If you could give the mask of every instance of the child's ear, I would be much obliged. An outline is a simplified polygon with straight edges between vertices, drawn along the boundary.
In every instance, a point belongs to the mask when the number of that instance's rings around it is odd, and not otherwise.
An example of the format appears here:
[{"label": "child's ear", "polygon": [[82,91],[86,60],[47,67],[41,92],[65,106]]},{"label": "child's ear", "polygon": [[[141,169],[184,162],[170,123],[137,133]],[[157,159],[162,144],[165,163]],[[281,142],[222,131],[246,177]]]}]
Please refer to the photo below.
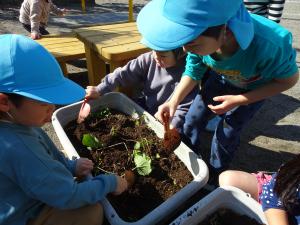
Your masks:
[{"label": "child's ear", "polygon": [[9,103],[8,96],[6,94],[0,93],[0,112],[5,112],[9,111],[10,108]]}]

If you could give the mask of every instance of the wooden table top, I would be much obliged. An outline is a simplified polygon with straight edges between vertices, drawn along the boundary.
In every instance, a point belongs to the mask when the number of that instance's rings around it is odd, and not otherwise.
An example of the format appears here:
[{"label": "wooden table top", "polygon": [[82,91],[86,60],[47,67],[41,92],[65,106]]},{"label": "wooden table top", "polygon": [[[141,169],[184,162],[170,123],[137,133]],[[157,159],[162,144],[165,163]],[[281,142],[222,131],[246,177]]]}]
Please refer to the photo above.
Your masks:
[{"label": "wooden table top", "polygon": [[128,23],[124,23],[105,25],[94,26],[75,29],[74,31],[76,34],[77,38],[83,42],[87,46],[98,53],[102,57],[109,61],[120,61],[127,60],[130,58],[134,58],[143,53],[144,53],[150,50],[140,42],[141,37],[139,33],[135,22]]},{"label": "wooden table top", "polygon": [[85,53],[84,44],[79,40],[75,37],[75,34],[62,34],[58,35],[51,35],[43,36],[41,39],[35,40],[43,46],[59,61],[66,61],[76,59],[79,57],[85,57]]}]

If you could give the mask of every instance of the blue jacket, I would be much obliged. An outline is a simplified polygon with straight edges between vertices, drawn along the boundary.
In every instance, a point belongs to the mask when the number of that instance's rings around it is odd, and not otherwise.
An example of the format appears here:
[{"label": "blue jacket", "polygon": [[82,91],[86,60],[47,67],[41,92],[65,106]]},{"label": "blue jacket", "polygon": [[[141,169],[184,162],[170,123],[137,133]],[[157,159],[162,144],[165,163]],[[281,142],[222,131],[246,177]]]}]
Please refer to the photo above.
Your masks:
[{"label": "blue jacket", "polygon": [[98,176],[89,181],[78,183],[74,180],[74,174],[76,161],[70,160],[64,157],[47,135],[41,128],[23,126],[7,122],[0,121],[0,157],[1,161],[0,166],[0,224],[3,225],[9,224],[24,225],[28,219],[36,217],[45,204],[61,209],[69,209],[81,207],[89,204],[93,204],[103,199],[107,193],[112,192],[116,189],[116,177],[113,175],[104,175]]}]

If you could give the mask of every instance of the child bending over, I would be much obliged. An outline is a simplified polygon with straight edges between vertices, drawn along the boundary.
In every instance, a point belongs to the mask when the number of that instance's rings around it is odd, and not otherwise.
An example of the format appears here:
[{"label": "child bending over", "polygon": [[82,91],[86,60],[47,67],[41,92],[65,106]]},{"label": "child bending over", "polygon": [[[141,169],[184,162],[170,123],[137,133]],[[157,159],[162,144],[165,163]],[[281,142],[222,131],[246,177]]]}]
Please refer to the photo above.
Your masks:
[{"label": "child bending over", "polygon": [[[88,86],[86,90],[86,98],[94,99],[106,93],[113,91],[117,86],[126,87],[132,86],[140,88],[139,98],[134,100],[152,115],[158,110],[158,106],[167,101],[170,96],[179,82],[184,71],[185,61],[186,55],[181,48],[169,51],[157,51],[153,50],[152,52],[144,53],[135,59],[130,61],[123,67],[118,68],[114,71],[106,76],[98,86]],[[198,90],[194,89],[181,103],[176,109],[171,125],[177,128],[179,132],[181,131],[184,121],[185,116]]]},{"label": "child bending over", "polygon": [[86,223],[96,225],[102,224],[103,217],[102,206],[98,203],[109,193],[121,194],[127,187],[126,179],[113,175],[99,175],[88,181],[78,183],[73,177],[84,178],[93,169],[93,163],[84,157],[76,160],[70,160],[63,156],[43,130],[41,126],[50,121],[56,104],[70,104],[83,98],[85,93],[83,88],[64,77],[60,68],[54,57],[36,42],[29,38],[19,35],[8,35],[0,35],[0,51],[2,55],[0,59],[0,154],[1,161],[0,166],[0,225],[7,225],[15,224],[22,225],[40,225],[44,224],[69,225],[81,225]]},{"label": "child bending over", "polygon": [[31,35],[30,35],[32,39],[37,39],[41,38],[41,35],[46,35],[50,33],[46,30],[46,28],[50,12],[60,16],[62,16],[68,11],[65,9],[61,9],[56,6],[52,1],[53,0],[24,0],[21,6],[20,11],[19,21],[21,22],[23,26]]},{"label": "child bending over", "polygon": [[188,52],[186,68],[181,80],[169,101],[160,106],[156,115],[162,122],[163,113],[169,113],[172,118],[178,105],[184,98],[202,79],[205,73],[209,73],[206,80],[201,89],[201,95],[197,95],[186,116],[183,131],[186,138],[185,142],[196,152],[201,152],[202,142],[200,138],[209,119],[216,114],[222,117],[215,131],[211,145],[211,152],[209,166],[211,179],[229,166],[239,145],[241,131],[253,117],[263,104],[265,99],[289,89],[297,83],[299,76],[298,68],[296,62],[296,52],[292,45],[292,36],[290,32],[278,24],[258,15],[248,13],[242,0],[229,0],[225,1],[215,0],[153,0],[142,9],[137,19],[137,24],[145,42],[149,47],[162,50],[168,48],[176,48],[182,46]]}]

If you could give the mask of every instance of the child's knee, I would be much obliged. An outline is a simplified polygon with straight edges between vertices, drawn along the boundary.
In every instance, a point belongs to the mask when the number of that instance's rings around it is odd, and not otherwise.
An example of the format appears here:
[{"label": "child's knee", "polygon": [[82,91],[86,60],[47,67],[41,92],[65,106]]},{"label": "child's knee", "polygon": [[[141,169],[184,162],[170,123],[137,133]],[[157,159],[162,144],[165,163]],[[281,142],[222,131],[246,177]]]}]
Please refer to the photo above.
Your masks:
[{"label": "child's knee", "polygon": [[86,214],[86,221],[89,221],[89,225],[101,225],[103,222],[103,208],[101,204],[98,203],[90,206],[89,207],[88,214]]},{"label": "child's knee", "polygon": [[88,220],[88,224],[91,225],[102,225],[103,221],[103,208],[101,204],[97,203],[97,204],[86,206],[82,208],[81,212],[76,212],[80,214],[81,214],[80,217],[81,222],[77,224],[85,224]]},{"label": "child's knee", "polygon": [[222,172],[219,176],[219,186],[235,186],[235,181],[236,177],[235,175],[235,171],[229,170]]}]

